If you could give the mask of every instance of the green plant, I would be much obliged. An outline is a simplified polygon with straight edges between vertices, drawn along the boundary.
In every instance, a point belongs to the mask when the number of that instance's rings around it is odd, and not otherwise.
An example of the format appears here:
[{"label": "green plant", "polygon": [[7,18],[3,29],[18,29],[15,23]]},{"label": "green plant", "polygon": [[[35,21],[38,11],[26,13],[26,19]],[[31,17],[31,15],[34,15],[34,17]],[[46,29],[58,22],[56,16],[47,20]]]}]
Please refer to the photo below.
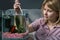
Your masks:
[{"label": "green plant", "polygon": [[25,26],[25,17],[20,15],[18,16],[16,16],[16,20],[17,30],[18,33],[24,33],[26,31]]}]

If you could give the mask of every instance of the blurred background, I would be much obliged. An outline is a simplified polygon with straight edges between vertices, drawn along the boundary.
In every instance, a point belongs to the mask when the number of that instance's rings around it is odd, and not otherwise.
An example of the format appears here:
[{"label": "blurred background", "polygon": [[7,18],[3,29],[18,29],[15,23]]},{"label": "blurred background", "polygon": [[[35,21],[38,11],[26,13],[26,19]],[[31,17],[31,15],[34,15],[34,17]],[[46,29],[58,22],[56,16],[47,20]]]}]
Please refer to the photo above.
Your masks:
[{"label": "blurred background", "polygon": [[[13,5],[15,0],[0,0],[0,31],[4,30],[2,31],[4,32],[8,32],[9,31],[9,27],[13,24],[13,19],[12,21],[14,12],[13,8]],[[29,22],[31,23],[35,20],[41,17],[42,17],[41,7],[42,5],[43,0],[20,0],[21,6],[22,9],[24,14],[28,14]],[[5,15],[6,13],[7,17],[3,15]],[[10,16],[11,15],[13,16]],[[9,24],[9,25],[8,26],[8,24]],[[1,32],[0,34],[1,35]],[[0,37],[1,39],[1,36]]]},{"label": "blurred background", "polygon": [[[20,0],[21,5],[22,9],[40,9],[42,4],[43,0]],[[11,9],[13,8],[14,0],[0,0],[0,10],[4,10]]]}]

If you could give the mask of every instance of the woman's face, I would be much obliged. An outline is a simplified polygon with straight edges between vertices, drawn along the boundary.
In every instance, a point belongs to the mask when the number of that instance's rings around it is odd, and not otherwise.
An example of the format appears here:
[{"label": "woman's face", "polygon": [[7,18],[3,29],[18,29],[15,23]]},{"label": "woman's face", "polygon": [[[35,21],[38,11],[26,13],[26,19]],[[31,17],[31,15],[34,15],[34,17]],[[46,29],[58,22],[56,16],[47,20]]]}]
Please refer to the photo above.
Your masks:
[{"label": "woman's face", "polygon": [[53,20],[57,18],[58,17],[58,13],[54,11],[50,8],[47,6],[47,5],[46,3],[43,9],[43,15],[46,20]]}]

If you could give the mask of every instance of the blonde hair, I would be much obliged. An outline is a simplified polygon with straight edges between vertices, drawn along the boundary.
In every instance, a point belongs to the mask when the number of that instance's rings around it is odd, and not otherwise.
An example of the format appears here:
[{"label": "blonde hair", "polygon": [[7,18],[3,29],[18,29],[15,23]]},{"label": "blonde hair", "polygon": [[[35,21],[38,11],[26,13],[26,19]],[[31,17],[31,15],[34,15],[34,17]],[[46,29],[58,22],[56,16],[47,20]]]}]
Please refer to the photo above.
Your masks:
[{"label": "blonde hair", "polygon": [[44,1],[42,5],[42,11],[44,7],[47,2],[48,7],[55,11],[59,13],[59,17],[57,22],[54,24],[60,23],[60,0],[44,0]]}]

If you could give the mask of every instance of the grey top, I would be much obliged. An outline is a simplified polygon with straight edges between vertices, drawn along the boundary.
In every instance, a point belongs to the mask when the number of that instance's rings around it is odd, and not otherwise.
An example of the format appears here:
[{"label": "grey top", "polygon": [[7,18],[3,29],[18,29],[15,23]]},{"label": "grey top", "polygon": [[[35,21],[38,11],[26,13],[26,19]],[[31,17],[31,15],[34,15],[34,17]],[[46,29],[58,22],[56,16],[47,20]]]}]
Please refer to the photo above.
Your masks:
[{"label": "grey top", "polygon": [[45,23],[43,18],[41,18],[34,21],[34,22],[29,25],[32,25],[33,29],[36,31],[36,35],[35,35],[37,40],[60,40],[60,25],[55,26],[52,30],[49,29],[46,23]]}]

